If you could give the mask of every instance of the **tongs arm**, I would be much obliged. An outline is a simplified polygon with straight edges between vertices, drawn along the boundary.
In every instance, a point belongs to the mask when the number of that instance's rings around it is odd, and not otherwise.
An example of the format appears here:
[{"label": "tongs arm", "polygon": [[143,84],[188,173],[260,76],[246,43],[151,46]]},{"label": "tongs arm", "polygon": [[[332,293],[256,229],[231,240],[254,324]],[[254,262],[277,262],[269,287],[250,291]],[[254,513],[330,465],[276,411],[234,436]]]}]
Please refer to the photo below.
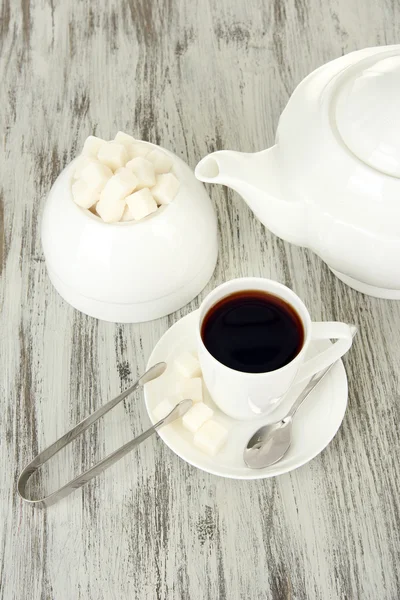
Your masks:
[{"label": "tongs arm", "polygon": [[[22,499],[34,506],[42,508],[50,506],[70,493],[74,490],[79,488],[127,454],[133,447],[139,444],[153,433],[155,428],[150,429],[124,445],[92,467],[46,497],[34,500],[27,497],[26,492],[26,487],[29,479],[37,470],[53,456],[70,443],[94,423],[128,396],[146,383],[160,376],[166,370],[166,363],[157,363],[136,381],[133,385],[116,397],[111,400],[88,416],[40,453],[24,468],[19,477],[17,486],[18,492]],[[157,428],[164,424],[165,419],[156,424]]]}]

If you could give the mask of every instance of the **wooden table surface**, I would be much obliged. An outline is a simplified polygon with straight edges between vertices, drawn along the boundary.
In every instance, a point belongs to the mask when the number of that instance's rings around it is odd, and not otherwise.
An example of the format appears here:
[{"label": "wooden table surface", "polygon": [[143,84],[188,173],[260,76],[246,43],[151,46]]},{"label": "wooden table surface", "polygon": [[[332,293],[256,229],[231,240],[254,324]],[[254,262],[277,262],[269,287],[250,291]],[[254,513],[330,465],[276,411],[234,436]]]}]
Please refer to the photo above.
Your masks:
[{"label": "wooden table surface", "polygon": [[[400,303],[367,298],[343,285],[313,253],[276,239],[256,219],[238,195],[217,185],[208,189],[218,213],[220,252],[217,268],[207,288],[191,304],[167,318],[138,325],[116,325],[95,320],[73,310],[56,293],[47,277],[40,241],[40,218],[45,198],[59,171],[75,156],[89,133],[111,138],[120,129],[169,148],[193,166],[211,150],[226,148],[254,151],[271,146],[280,113],[298,82],[314,68],[347,52],[365,47],[399,42],[400,6],[390,0],[214,0],[110,0],[106,2],[47,0],[2,0],[0,7],[1,230],[0,235],[1,260],[0,495],[0,596],[2,600],[153,599],[305,600],[316,599],[394,600],[400,597],[400,544],[399,533]],[[349,405],[342,427],[328,448],[306,466],[276,479],[251,482],[222,479],[194,469],[175,456],[156,436],[82,490],[44,512],[22,504],[16,493],[17,475],[29,459],[104,401],[127,387],[142,370],[157,340],[177,319],[195,309],[206,293],[223,280],[245,275],[272,277],[292,287],[309,305],[313,319],[338,319],[359,324],[360,334],[345,363],[349,379]],[[149,422],[142,399],[129,399],[110,414],[68,452],[53,460],[47,473],[50,490],[148,426]]]}]

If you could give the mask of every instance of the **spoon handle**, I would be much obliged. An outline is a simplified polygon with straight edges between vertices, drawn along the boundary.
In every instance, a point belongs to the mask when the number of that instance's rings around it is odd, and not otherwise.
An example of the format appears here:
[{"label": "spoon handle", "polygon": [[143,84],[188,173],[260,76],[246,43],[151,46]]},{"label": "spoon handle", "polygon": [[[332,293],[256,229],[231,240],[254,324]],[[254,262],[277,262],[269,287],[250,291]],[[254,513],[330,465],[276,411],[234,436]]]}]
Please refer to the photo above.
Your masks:
[{"label": "spoon handle", "polygon": [[[326,368],[321,371],[317,373],[312,377],[307,385],[299,395],[296,399],[289,411],[282,421],[290,420],[295,414],[301,405],[320,382],[328,373],[335,364],[340,361],[336,361]],[[354,326],[352,326],[352,338],[354,338],[357,332],[357,328]]]}]

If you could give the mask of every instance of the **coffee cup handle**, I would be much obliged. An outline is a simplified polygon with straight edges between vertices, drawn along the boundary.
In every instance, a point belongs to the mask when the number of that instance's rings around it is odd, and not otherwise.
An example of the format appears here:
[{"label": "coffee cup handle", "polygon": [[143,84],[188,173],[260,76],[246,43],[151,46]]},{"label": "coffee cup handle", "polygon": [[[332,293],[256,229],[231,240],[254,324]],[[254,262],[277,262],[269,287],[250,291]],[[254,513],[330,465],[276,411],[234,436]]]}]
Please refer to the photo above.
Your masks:
[{"label": "coffee cup handle", "polygon": [[294,382],[299,383],[310,378],[318,372],[328,367],[342,357],[351,348],[354,333],[356,328],[354,326],[339,322],[312,322],[311,327],[311,339],[316,340],[325,340],[335,339],[336,341],[328,348],[312,358],[304,362],[300,367]]}]

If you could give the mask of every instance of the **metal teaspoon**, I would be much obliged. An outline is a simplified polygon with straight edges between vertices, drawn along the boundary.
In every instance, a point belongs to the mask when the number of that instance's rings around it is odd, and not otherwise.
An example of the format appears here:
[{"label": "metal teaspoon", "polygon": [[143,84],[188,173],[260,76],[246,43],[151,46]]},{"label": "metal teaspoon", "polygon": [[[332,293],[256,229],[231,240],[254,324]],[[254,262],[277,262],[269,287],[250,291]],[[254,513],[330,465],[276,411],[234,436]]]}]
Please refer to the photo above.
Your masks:
[{"label": "metal teaspoon", "polygon": [[[324,377],[338,361],[313,376],[305,388],[296,399],[286,416],[282,419],[273,423],[268,424],[258,429],[249,440],[243,454],[244,461],[249,468],[256,469],[266,468],[276,463],[284,457],[288,450],[291,444],[292,434],[292,426],[293,418],[301,405]],[[353,325],[353,339],[358,331]]]}]

